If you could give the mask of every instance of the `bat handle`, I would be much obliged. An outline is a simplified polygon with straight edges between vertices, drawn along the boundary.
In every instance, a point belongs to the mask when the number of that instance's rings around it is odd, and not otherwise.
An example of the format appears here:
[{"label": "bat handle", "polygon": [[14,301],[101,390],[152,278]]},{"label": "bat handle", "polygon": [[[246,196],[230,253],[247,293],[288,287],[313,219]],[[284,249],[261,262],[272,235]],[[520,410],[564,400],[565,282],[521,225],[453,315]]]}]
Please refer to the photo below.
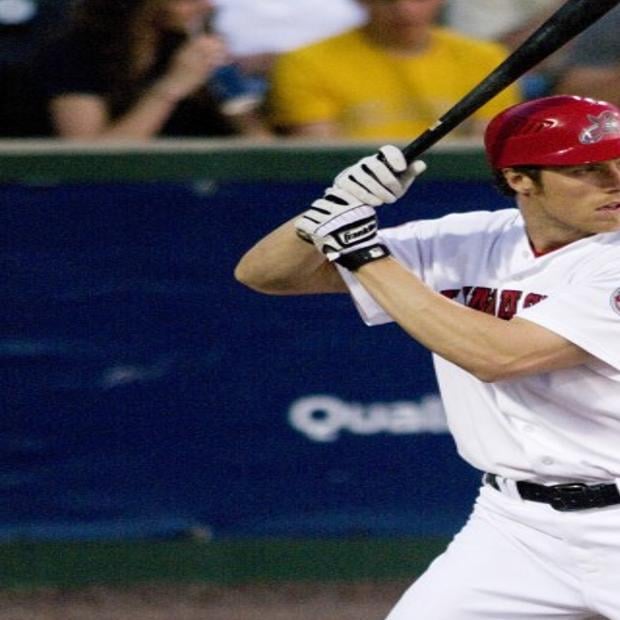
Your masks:
[{"label": "bat handle", "polygon": [[407,162],[411,163],[418,158],[432,146],[436,143],[450,131],[450,127],[443,124],[442,119],[440,119],[431,127],[425,131],[417,138],[402,149],[404,155]]},{"label": "bat handle", "polygon": [[[450,131],[450,127],[444,124],[442,119],[439,119],[434,125],[425,131],[417,138],[402,149],[403,154],[407,163],[410,164],[417,159],[432,146]],[[381,161],[389,167],[389,164],[381,153],[377,154]]]}]

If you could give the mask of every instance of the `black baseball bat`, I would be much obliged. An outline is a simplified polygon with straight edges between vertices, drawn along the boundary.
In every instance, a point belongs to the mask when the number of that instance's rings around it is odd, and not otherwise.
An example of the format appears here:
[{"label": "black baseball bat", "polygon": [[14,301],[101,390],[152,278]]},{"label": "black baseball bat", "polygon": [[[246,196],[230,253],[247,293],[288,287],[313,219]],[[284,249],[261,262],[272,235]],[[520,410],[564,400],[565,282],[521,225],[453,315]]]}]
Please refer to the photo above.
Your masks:
[{"label": "black baseball bat", "polygon": [[402,150],[407,160],[411,162],[419,156],[501,91],[566,43],[586,29],[605,14],[620,3],[620,0],[568,0],[562,6],[485,78],[442,116],[428,129]]}]

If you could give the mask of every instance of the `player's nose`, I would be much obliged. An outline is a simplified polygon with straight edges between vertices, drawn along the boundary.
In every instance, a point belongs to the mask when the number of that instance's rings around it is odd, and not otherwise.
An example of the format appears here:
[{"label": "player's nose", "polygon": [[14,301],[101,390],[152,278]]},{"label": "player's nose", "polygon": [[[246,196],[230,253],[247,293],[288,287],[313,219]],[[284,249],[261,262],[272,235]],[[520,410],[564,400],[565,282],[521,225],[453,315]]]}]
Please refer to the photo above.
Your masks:
[{"label": "player's nose", "polygon": [[605,169],[605,179],[610,189],[615,190],[620,190],[620,159],[609,162]]}]

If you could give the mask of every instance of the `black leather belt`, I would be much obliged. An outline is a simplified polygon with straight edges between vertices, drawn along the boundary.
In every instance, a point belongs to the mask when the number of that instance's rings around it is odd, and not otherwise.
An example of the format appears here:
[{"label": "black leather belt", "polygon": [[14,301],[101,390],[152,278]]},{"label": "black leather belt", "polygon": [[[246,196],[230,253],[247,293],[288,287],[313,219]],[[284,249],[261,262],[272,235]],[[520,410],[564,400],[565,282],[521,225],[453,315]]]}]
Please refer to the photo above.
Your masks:
[{"label": "black leather belt", "polygon": [[[524,481],[516,481],[516,487],[517,491],[522,499],[537,502],[546,503],[556,510],[561,511],[570,511],[604,507],[620,503],[620,492],[615,484],[607,484],[587,485],[583,483],[570,483],[547,486]],[[501,491],[496,474],[486,473],[483,479],[484,483],[490,485],[496,490]]]}]

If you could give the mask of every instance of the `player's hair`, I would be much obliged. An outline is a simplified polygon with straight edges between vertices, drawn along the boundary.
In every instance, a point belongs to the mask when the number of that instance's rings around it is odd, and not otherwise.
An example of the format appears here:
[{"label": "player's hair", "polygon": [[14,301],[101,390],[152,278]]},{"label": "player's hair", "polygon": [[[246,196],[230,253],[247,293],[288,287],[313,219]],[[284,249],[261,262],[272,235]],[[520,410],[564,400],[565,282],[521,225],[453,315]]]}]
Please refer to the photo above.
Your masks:
[{"label": "player's hair", "polygon": [[[515,190],[507,183],[502,170],[493,170],[494,180],[494,184],[501,194],[511,197],[514,197],[516,194]],[[538,166],[511,166],[512,169],[531,178],[534,183],[539,187],[541,183],[541,177],[542,167]]]}]

